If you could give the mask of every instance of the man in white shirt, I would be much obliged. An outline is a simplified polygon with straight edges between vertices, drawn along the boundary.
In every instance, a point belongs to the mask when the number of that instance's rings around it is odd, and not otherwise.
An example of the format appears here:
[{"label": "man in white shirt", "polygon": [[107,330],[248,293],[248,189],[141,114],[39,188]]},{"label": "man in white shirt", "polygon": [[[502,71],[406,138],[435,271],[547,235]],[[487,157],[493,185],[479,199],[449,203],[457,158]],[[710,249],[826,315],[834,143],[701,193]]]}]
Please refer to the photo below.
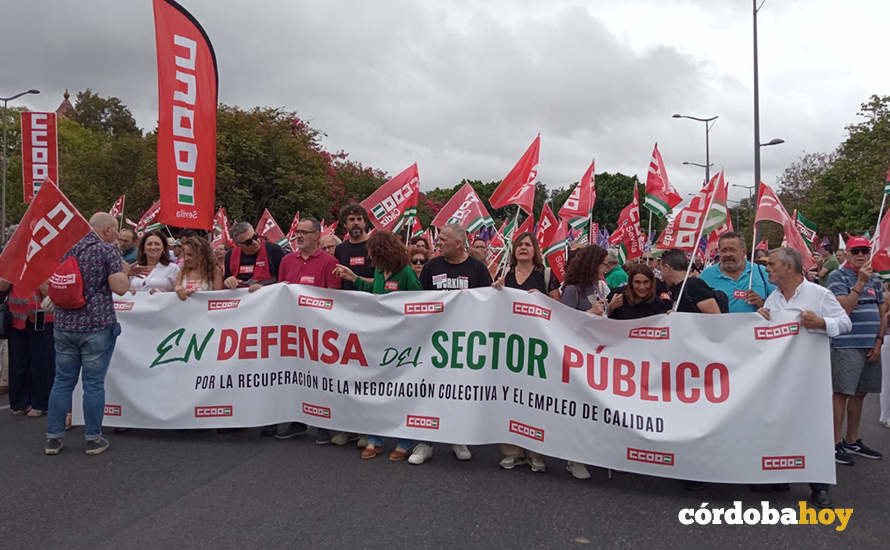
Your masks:
[{"label": "man in white shirt", "polygon": [[[809,330],[824,331],[828,337],[834,337],[849,332],[852,328],[851,320],[832,292],[805,279],[800,252],[790,248],[779,248],[770,252],[767,262],[768,281],[778,287],[767,297],[762,308],[757,311],[769,321],[771,313],[785,310],[799,311],[801,324]],[[811,483],[811,501],[815,507],[824,508],[832,505],[827,484]],[[779,491],[788,490],[788,484],[772,484],[768,489]]]}]

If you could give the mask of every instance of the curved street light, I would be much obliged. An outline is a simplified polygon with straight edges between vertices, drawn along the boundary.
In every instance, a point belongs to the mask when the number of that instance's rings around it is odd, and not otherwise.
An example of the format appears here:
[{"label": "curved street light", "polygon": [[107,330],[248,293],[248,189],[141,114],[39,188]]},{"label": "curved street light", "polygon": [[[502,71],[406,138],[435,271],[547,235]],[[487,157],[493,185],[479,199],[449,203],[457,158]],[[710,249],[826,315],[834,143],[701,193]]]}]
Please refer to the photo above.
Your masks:
[{"label": "curved street light", "polygon": [[706,184],[710,179],[710,168],[711,164],[709,158],[709,131],[713,121],[715,121],[718,117],[717,115],[705,118],[675,113],[671,118],[684,118],[705,123],[706,141],[706,160],[705,164],[706,178],[705,177]]},{"label": "curved street light", "polygon": [[6,220],[6,186],[7,188],[6,176],[8,160],[7,155],[7,133],[6,129],[7,109],[7,103],[27,94],[38,94],[41,92],[36,89],[30,89],[8,97],[0,97],[3,102],[2,121],[2,161],[2,188],[0,202],[0,228],[0,245],[5,246],[7,241]]}]

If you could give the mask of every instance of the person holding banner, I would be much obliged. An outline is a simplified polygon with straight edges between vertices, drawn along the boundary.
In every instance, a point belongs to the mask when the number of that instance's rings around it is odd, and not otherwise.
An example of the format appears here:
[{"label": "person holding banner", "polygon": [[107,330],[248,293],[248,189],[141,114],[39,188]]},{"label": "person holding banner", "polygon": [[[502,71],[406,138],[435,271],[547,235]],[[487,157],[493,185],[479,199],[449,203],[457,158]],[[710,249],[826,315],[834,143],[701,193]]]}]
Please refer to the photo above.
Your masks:
[{"label": "person holding banner", "polygon": [[[605,281],[604,276],[608,266],[607,261],[608,254],[606,250],[596,245],[590,245],[576,250],[566,266],[563,292],[560,299],[561,303],[578,310],[604,317],[608,312],[608,302],[609,288]],[[581,480],[589,479],[591,475],[584,464],[571,461],[567,461],[566,469],[575,478]]]},{"label": "person holding banner", "polygon": [[[873,273],[870,260],[871,244],[865,237],[854,236],[847,240],[847,263],[830,274],[828,289],[833,293],[852,321],[852,330],[848,333],[835,336],[831,338],[831,358],[836,450],[835,459],[838,464],[853,465],[854,461],[850,453],[871,459],[882,459],[881,453],[866,446],[858,435],[864,399],[867,393],[880,393],[882,380],[881,349],[887,326],[888,305],[884,300],[879,276]],[[841,433],[846,418],[846,433]]]},{"label": "person holding banner", "polygon": [[[788,310],[799,311],[801,324],[810,331],[825,332],[829,338],[835,338],[849,332],[852,327],[851,319],[845,310],[830,291],[805,279],[802,258],[799,252],[792,248],[780,248],[769,252],[767,267],[770,282],[777,287],[767,298],[758,312],[769,321],[771,313]],[[827,484],[811,483],[811,503],[820,508],[831,506],[831,500]],[[788,491],[788,484],[770,484],[754,489],[759,492],[772,491]]]},{"label": "person holding banner", "polygon": [[763,305],[765,298],[776,288],[768,282],[765,267],[748,262],[745,243],[741,235],[735,232],[726,232],[719,237],[718,242],[719,263],[706,268],[699,277],[713,289],[723,291],[729,299],[729,313],[748,312],[754,312]]},{"label": "person holding banner", "polygon": [[676,311],[681,312],[716,314],[721,313],[720,307],[716,299],[716,295],[709,285],[697,277],[690,276],[687,280],[686,273],[689,268],[689,261],[685,252],[679,249],[671,249],[664,252],[661,257],[661,270],[663,280],[667,286],[672,300],[676,301],[685,278],[686,284],[681,298],[676,307]]},{"label": "person holding banner", "polygon": [[[504,276],[493,282],[492,286],[500,290],[505,287],[548,295],[552,299],[559,300],[559,281],[552,274],[550,269],[545,267],[538,242],[533,232],[523,232],[514,239],[510,259],[510,271]],[[501,444],[502,459],[498,462],[500,467],[508,470],[520,465],[528,463],[533,472],[546,472],[546,464],[542,455],[515,445],[507,444]]]},{"label": "person holding banner", "polygon": [[118,221],[108,213],[93,214],[89,222],[93,230],[85,236],[66,253],[63,259],[73,256],[77,260],[83,283],[83,295],[86,305],[78,309],[69,310],[56,305],[54,334],[56,363],[56,374],[49,400],[48,423],[44,451],[45,455],[56,455],[62,450],[66,416],[72,408],[72,394],[80,374],[83,382],[83,407],[85,426],[86,454],[97,455],[108,449],[109,443],[102,434],[105,399],[104,381],[116,341],[121,331],[115,315],[112,293],[123,296],[129,288],[129,282],[117,247]]},{"label": "person holding banner", "polygon": [[[300,220],[294,232],[296,251],[286,255],[281,261],[278,272],[279,282],[308,285],[323,288],[341,288],[341,280],[334,272],[338,264],[336,258],[319,248],[321,225],[317,218],[307,217]],[[281,440],[290,439],[307,433],[309,427],[299,421],[278,425],[274,438]],[[333,442],[329,430],[324,428],[318,428],[315,442],[320,446]],[[348,434],[336,433],[335,437],[344,444],[348,441]],[[265,434],[270,427],[265,427],[260,434]]]},{"label": "person holding banner", "polygon": [[183,264],[178,273],[174,289],[178,297],[183,301],[197,291],[219,290],[223,289],[223,272],[217,263],[207,240],[196,236],[188,236],[181,239],[183,259]]},{"label": "person holding banner", "polygon": [[671,309],[672,304],[668,298],[667,289],[663,287],[663,283],[655,277],[654,271],[647,265],[643,263],[631,263],[628,268],[629,282],[624,287],[613,292],[609,307],[609,317],[615,319],[637,319],[654,315],[665,314]]},{"label": "person holding banner", "polygon": [[[415,273],[408,264],[408,253],[400,238],[391,232],[383,230],[378,230],[366,240],[369,261],[375,266],[373,283],[369,283],[345,265],[336,265],[335,274],[345,281],[353,283],[356,290],[378,294],[387,294],[394,291],[402,291],[423,290]],[[383,437],[370,435],[367,438],[367,444],[361,452],[361,459],[372,459],[383,451]],[[399,439],[395,448],[389,456],[390,461],[396,462],[405,460],[410,453],[414,441],[407,439]]]},{"label": "person holding banner", "polygon": [[[469,255],[466,230],[460,224],[452,223],[444,226],[439,235],[438,243],[441,255],[428,261],[421,272],[420,281],[424,290],[457,290],[492,286],[492,280],[488,270],[484,263]],[[417,444],[408,460],[412,464],[422,464],[433,456],[433,446],[425,441]],[[466,444],[452,444],[452,450],[458,460],[466,461],[473,457]]]},{"label": "person holding banner", "polygon": [[174,290],[180,269],[175,263],[171,262],[168,244],[166,239],[160,231],[153,231],[144,235],[139,244],[137,258],[138,264],[130,269],[130,291],[134,294],[138,292],[147,291],[151,294],[158,292],[169,292]]},{"label": "person holding banner", "polygon": [[279,266],[285,254],[284,250],[277,244],[266,241],[261,237],[257,235],[252,225],[247,222],[238,222],[231,227],[231,235],[235,245],[226,255],[224,265],[224,288],[231,289],[247,286],[256,290],[259,286],[277,283],[279,279]]},{"label": "person holding banner", "polygon": [[[368,214],[364,207],[357,203],[350,203],[341,208],[339,214],[339,223],[346,228],[347,239],[337,246],[333,254],[340,264],[347,267],[367,282],[371,281],[374,276],[374,267],[368,258],[367,243],[369,236],[367,232],[368,228]],[[344,279],[341,286],[345,290],[351,290],[355,288],[352,282]]]}]

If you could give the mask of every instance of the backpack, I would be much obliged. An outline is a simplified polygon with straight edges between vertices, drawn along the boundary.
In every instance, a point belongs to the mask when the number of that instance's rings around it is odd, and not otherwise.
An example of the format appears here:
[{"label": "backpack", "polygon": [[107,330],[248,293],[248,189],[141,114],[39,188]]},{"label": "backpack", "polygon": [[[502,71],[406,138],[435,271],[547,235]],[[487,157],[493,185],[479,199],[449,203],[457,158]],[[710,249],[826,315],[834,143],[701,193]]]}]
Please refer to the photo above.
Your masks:
[{"label": "backpack", "polygon": [[48,290],[48,295],[54,304],[64,309],[75,310],[84,307],[86,303],[83,292],[83,277],[76,257],[72,254],[59,265],[49,279]]}]

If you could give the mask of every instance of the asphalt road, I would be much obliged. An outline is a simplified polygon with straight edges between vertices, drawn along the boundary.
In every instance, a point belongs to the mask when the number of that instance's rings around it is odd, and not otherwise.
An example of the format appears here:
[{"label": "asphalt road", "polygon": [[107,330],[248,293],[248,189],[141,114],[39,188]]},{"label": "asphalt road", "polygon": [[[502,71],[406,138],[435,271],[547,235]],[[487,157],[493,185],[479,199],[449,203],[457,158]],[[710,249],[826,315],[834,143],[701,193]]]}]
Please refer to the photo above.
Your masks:
[{"label": "asphalt road", "polygon": [[[283,442],[259,437],[255,428],[227,434],[138,430],[107,434],[112,448],[95,458],[84,454],[81,427],[69,431],[64,451],[56,457],[43,457],[42,448],[46,419],[12,417],[8,408],[0,408],[0,549],[35,548],[241,548],[320,547],[343,548],[676,548],[887,548],[890,544],[890,469],[887,461],[858,460],[855,467],[838,466],[839,485],[832,490],[835,506],[855,508],[844,533],[825,526],[683,526],[678,521],[679,510],[706,502],[712,507],[731,506],[733,500],[743,500],[743,507],[758,506],[762,497],[743,486],[713,485],[696,494],[684,491],[678,481],[614,472],[610,480],[606,470],[591,467],[592,479],[581,482],[570,477],[561,461],[550,458],[546,474],[532,473],[526,466],[509,471],[498,469],[498,446],[473,447],[473,461],[457,462],[446,445],[437,445],[435,458],[421,466],[387,462],[385,455],[363,462],[356,447],[315,446],[312,436]],[[872,446],[890,453],[890,431],[878,425],[877,396],[868,396],[862,437]],[[797,507],[797,501],[809,497],[808,487],[798,484],[788,493],[768,497],[773,508]],[[2,395],[0,407],[9,403]]]}]

